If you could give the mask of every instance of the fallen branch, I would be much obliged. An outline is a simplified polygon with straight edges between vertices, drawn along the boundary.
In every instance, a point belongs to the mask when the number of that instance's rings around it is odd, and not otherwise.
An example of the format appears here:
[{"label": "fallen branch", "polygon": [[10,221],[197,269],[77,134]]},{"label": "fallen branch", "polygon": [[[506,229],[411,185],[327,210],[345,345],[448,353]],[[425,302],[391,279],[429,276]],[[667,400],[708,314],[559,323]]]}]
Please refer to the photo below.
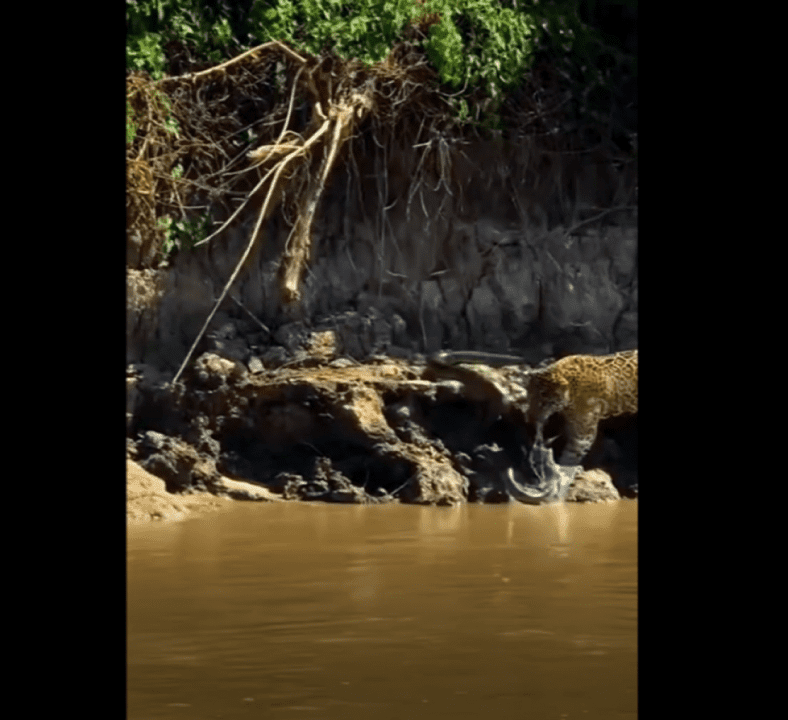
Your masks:
[{"label": "fallen branch", "polygon": [[305,154],[309,147],[317,141],[321,135],[328,129],[324,126],[301,147],[291,153],[277,165],[274,175],[256,224],[246,248],[213,308],[183,361],[172,381],[172,385],[175,385],[214,316],[240,272],[255,243],[263,221],[267,214],[270,200],[278,186],[280,176],[290,161],[299,156]]}]

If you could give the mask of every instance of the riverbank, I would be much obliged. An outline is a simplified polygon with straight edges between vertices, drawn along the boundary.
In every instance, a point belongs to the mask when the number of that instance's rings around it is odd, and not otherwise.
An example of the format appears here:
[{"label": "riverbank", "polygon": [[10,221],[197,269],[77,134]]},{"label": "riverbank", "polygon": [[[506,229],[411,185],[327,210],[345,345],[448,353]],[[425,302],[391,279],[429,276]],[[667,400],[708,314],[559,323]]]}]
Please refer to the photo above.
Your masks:
[{"label": "riverbank", "polygon": [[[397,502],[444,505],[469,502],[498,503],[509,502],[508,481],[512,477],[532,487],[539,484],[527,459],[533,431],[524,414],[528,371],[526,366],[491,367],[462,379],[444,377],[440,369],[422,359],[382,358],[364,363],[317,354],[277,367],[263,367],[259,359],[246,365],[205,352],[184,377],[184,385],[173,388],[149,368],[137,367],[129,376],[129,437],[127,446],[129,522],[177,519],[222,506],[229,499],[251,501],[298,500],[363,504]],[[566,501],[597,502],[637,496],[637,416],[601,422],[598,440],[586,458],[586,470],[574,477]],[[559,436],[554,448],[558,453],[564,440],[559,415],[547,426],[547,437]]]}]

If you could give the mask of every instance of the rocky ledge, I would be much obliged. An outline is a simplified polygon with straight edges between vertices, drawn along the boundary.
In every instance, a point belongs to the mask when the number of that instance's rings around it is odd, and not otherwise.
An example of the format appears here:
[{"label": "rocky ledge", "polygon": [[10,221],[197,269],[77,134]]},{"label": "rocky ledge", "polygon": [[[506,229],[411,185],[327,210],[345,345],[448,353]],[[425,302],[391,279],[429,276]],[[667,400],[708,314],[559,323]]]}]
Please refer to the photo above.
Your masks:
[{"label": "rocky ledge", "polygon": [[[174,387],[153,367],[141,364],[128,366],[127,446],[130,520],[180,517],[196,508],[221,506],[221,498],[261,501],[302,500],[360,503],[404,502],[430,504],[453,504],[463,502],[507,502],[514,499],[537,502],[555,500],[551,493],[538,491],[546,477],[533,474],[533,431],[524,414],[527,392],[510,368],[491,368],[471,379],[446,378],[424,359],[373,358],[363,363],[344,358],[310,357],[275,368],[265,368],[259,361],[247,364],[205,352]],[[561,498],[568,501],[595,502],[637,496],[637,416],[601,422],[597,441],[581,467],[563,468],[556,466],[549,451],[541,464],[562,488]],[[560,417],[556,416],[546,428],[546,438],[556,434],[556,457],[562,443]]]}]

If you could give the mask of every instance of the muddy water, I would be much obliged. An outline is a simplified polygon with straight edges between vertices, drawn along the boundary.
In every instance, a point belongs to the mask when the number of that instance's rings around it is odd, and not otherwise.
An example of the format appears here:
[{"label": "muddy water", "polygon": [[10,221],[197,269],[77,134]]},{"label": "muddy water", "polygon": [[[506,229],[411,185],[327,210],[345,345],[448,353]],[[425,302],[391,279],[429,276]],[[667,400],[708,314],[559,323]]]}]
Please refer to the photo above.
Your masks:
[{"label": "muddy water", "polygon": [[637,501],[625,500],[608,505],[423,507],[394,505],[373,507],[312,504],[237,504],[225,512],[166,525],[131,527],[128,532],[128,719],[133,720],[164,718],[371,718],[378,720],[409,718],[636,718]]}]

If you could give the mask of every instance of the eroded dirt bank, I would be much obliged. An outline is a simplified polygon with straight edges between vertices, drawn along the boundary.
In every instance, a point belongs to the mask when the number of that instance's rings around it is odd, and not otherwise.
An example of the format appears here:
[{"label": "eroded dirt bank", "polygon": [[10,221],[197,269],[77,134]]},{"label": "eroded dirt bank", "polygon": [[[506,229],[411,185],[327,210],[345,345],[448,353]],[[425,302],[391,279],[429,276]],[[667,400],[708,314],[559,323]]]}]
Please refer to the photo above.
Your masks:
[{"label": "eroded dirt bank", "polygon": [[[169,387],[166,376],[145,365],[131,366],[128,377],[128,458],[163,481],[163,486],[141,485],[136,471],[130,475],[130,519],[179,517],[193,507],[214,507],[205,495],[255,501],[302,500],[359,503],[401,502],[440,504],[467,502],[508,502],[504,475],[514,471],[528,474],[527,453],[534,435],[523,414],[525,392],[515,368],[492,370],[493,380],[462,381],[444,377],[423,359],[374,358],[362,364],[345,357],[332,357],[330,332],[311,335],[310,353],[279,367],[265,367],[259,358],[246,364],[205,352],[185,375],[183,386]],[[636,495],[637,417],[602,423],[597,442],[584,463],[588,471],[577,476],[566,500],[597,501]],[[561,425],[556,417],[547,432],[559,436],[554,450],[561,451]],[[138,505],[147,488],[155,499],[147,509]]]}]

